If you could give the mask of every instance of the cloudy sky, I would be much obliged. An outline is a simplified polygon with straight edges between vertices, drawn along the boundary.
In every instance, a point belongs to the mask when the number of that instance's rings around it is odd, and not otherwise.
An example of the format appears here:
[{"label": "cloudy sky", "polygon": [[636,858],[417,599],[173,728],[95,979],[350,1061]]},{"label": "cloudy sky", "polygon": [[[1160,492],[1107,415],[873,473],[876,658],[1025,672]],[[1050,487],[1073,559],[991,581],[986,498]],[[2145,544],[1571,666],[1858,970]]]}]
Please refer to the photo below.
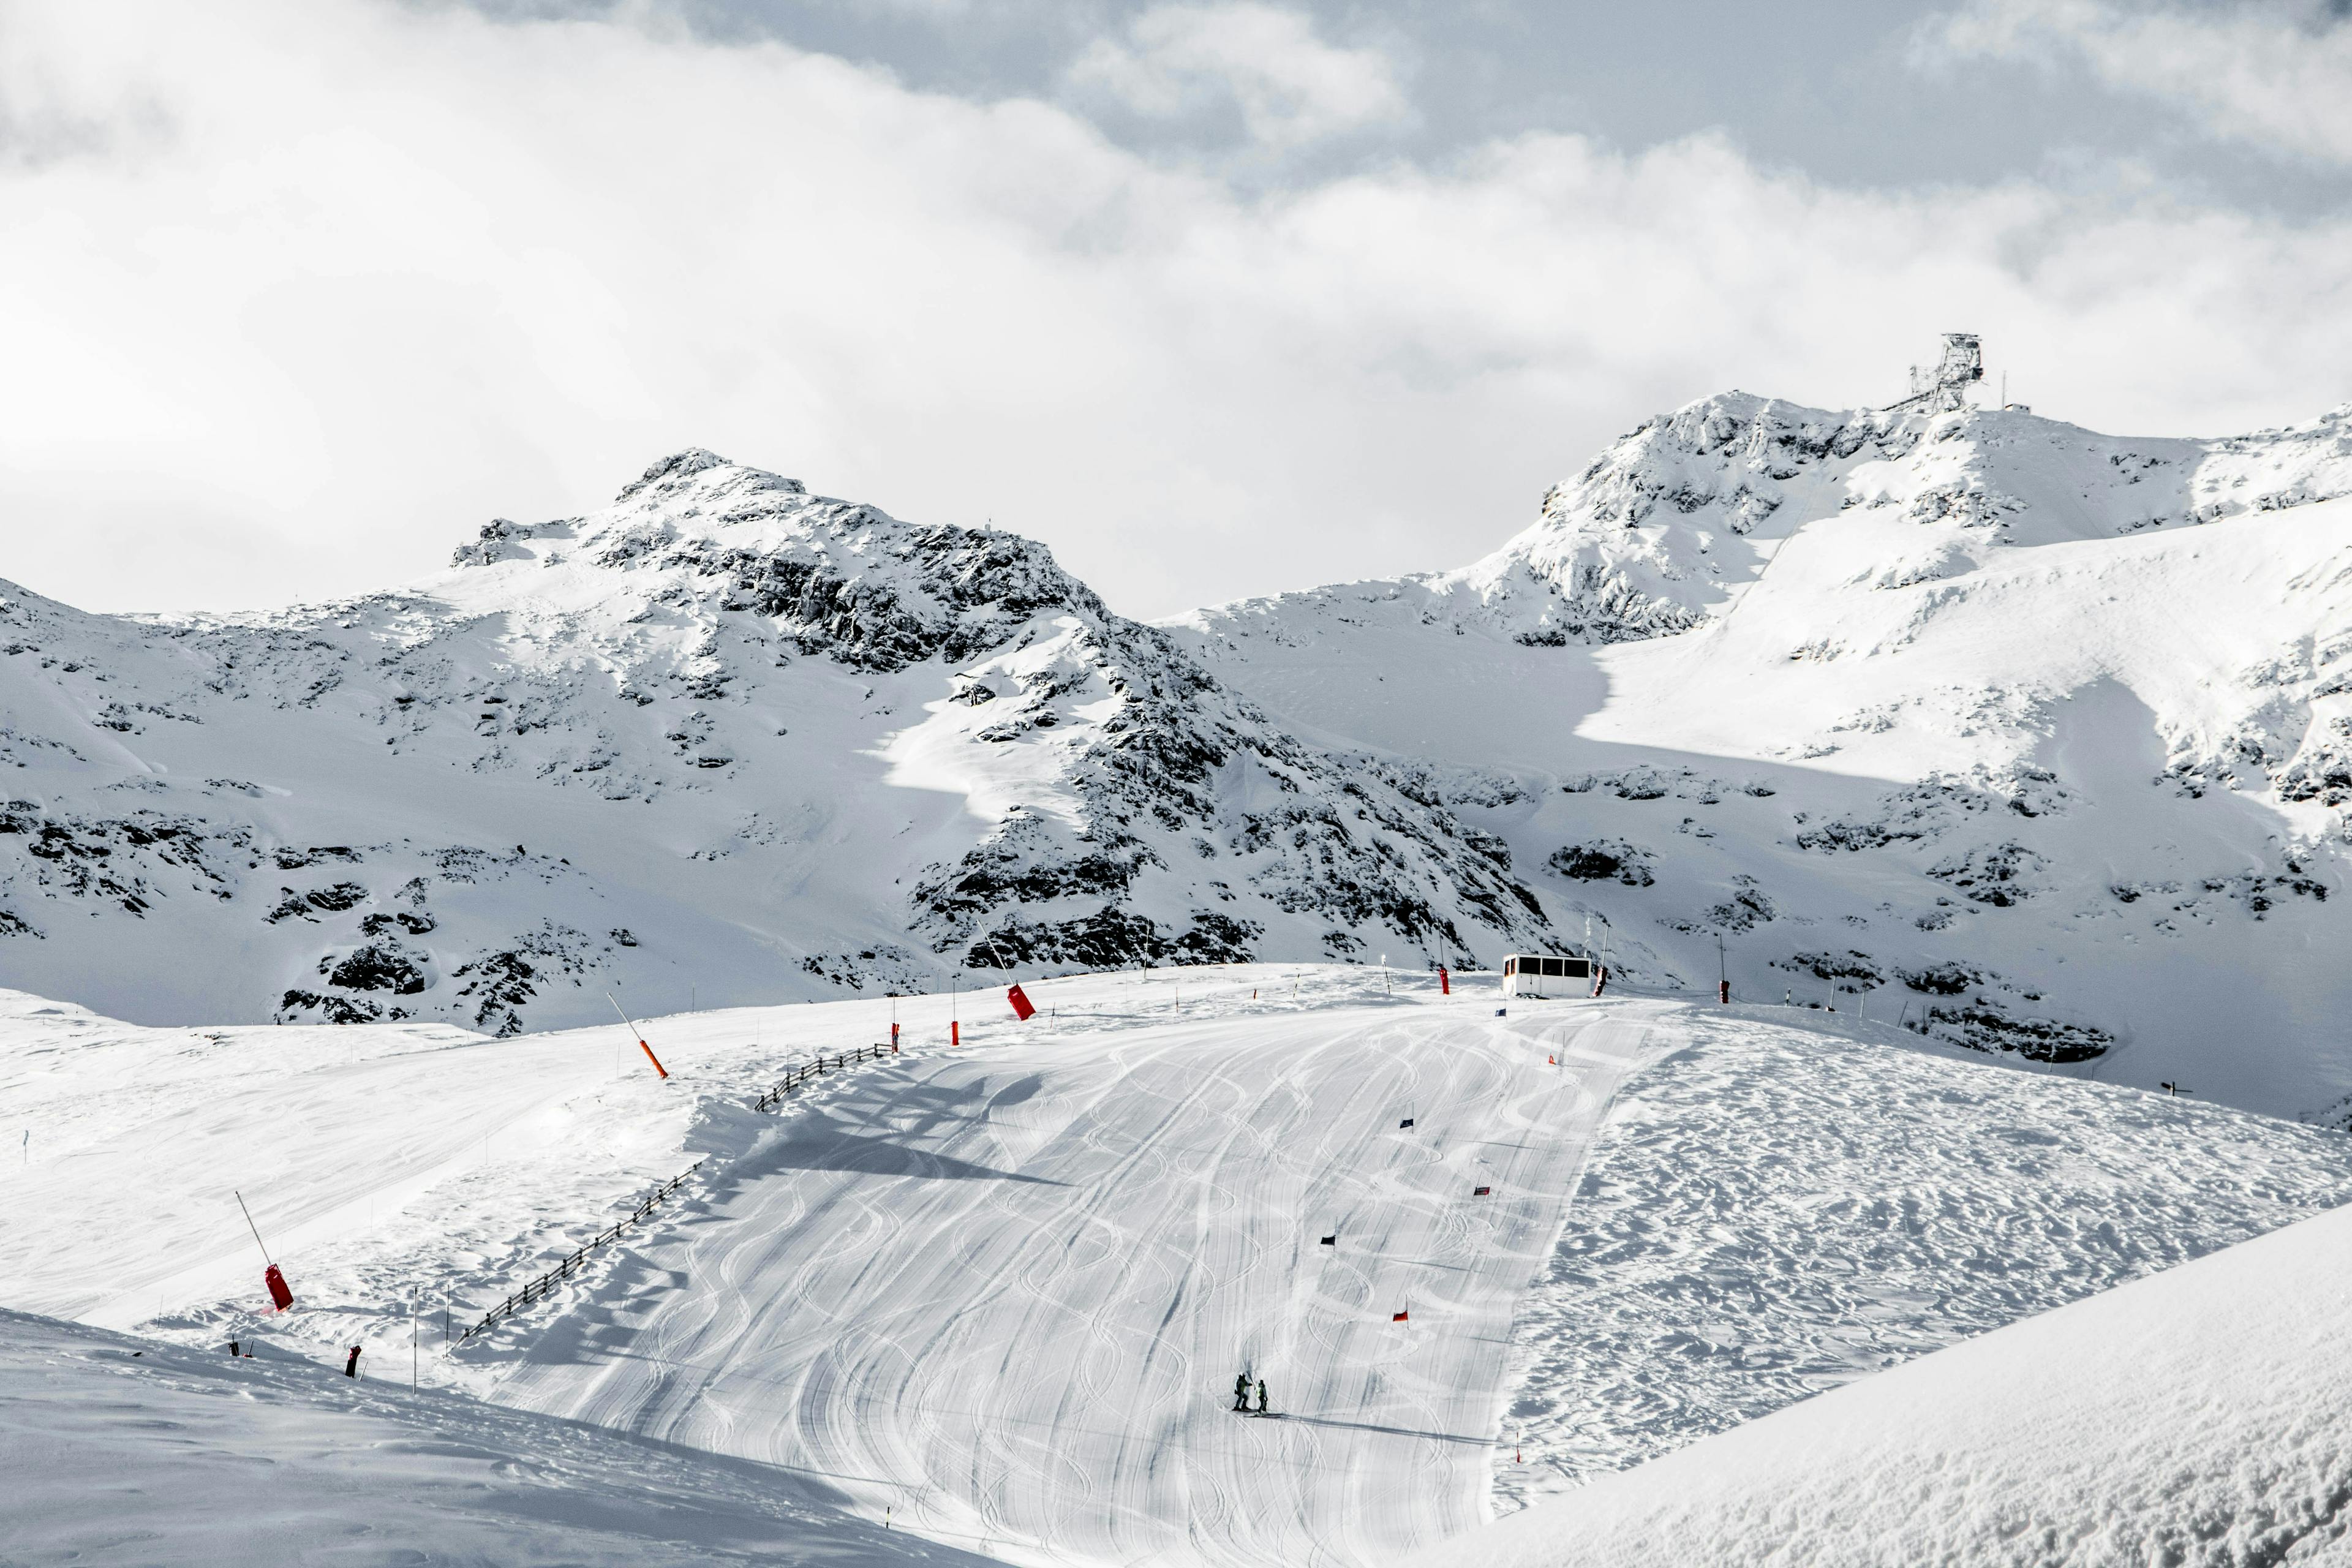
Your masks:
[{"label": "cloudy sky", "polygon": [[593,508],[659,454],[698,444],[917,520],[1002,525],[1034,535],[1132,615],[1333,580],[1461,564],[1532,520],[1542,490],[1646,415],[1730,386],[1832,407],[1890,401],[1947,329],[1981,331],[1991,373],[2038,411],[2110,431],[2210,434],[2306,418],[2352,396],[2352,5],[1866,0],[1124,5],[1082,0],[0,0],[0,577],[90,608],[246,607],[361,591],[425,574],[491,515],[530,521]]}]

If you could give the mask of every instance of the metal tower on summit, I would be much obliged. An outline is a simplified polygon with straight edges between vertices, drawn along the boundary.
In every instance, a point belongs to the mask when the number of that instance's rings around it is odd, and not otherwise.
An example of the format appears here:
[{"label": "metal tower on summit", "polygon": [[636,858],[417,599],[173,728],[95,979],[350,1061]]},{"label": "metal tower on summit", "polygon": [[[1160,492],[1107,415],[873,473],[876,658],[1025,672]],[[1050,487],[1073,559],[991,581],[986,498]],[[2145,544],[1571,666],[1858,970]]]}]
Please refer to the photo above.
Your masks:
[{"label": "metal tower on summit", "polygon": [[1980,343],[1977,334],[1962,332],[1947,333],[1940,361],[1933,367],[1914,365],[1910,370],[1910,395],[1887,407],[1887,412],[1916,408],[1937,413],[1956,411],[1966,406],[1968,387],[1984,377]]}]

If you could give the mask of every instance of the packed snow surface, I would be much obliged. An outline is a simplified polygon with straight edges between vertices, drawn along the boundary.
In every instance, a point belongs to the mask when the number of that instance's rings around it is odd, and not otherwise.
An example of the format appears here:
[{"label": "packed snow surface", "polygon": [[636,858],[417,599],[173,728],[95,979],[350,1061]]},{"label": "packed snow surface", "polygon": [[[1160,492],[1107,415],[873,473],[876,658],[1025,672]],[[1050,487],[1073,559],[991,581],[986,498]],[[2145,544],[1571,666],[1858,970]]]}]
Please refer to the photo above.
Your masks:
[{"label": "packed snow surface", "polygon": [[[1655,1005],[1507,1022],[1456,1007],[1337,1014],[1277,1029],[1176,1024],[940,1061],[916,1076],[871,1075],[741,1160],[674,1241],[644,1248],[592,1301],[530,1342],[496,1396],[694,1446],[814,1467],[935,1535],[1017,1555],[1098,1562],[1371,1562],[1482,1523],[1513,1309],[1558,1230],[1580,1161],[1620,1075],[1643,1057]],[[1232,1386],[1242,1373],[1269,1384],[1270,1420],[1233,1414]]]},{"label": "packed snow surface", "polygon": [[[150,1030],[16,994],[0,1015],[0,1117],[25,1132],[16,1208],[43,1221],[0,1229],[5,1304],[141,1331],[214,1354],[233,1337],[317,1373],[357,1343],[380,1379],[422,1342],[422,1380],[443,1396],[572,1417],[798,1480],[778,1495],[1016,1563],[1375,1563],[1475,1531],[1495,1509],[1674,1447],[1887,1363],[2315,1212],[2352,1189],[2341,1135],[2030,1070],[1807,1009],[1717,1009],[1655,997],[1502,1005],[1489,983],[1442,997],[1433,977],[1339,966],[1236,966],[1029,980],[1040,1016],[1015,1025],[999,992],[694,1014],[644,1024],[673,1078],[658,1082],[621,1026],[494,1040],[435,1024]],[[665,1179],[692,1169],[683,1190],[539,1302],[446,1354],[450,1339]],[[895,1010],[906,1052],[827,1073],[770,1115],[750,1102],[794,1064],[887,1037]],[[243,1191],[299,1304],[272,1317],[235,1191]],[[1233,1380],[1244,1368],[1268,1384],[1270,1419],[1230,1412]]]}]

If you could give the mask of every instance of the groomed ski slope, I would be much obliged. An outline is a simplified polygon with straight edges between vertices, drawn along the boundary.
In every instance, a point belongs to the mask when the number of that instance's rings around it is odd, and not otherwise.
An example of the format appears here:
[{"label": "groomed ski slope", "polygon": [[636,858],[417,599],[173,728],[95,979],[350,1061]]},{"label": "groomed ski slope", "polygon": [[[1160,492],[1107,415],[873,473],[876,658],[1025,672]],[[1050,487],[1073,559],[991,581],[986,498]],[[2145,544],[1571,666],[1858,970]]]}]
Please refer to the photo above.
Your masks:
[{"label": "groomed ski slope", "polygon": [[[0,1231],[0,1304],[126,1325],[211,1355],[237,1337],[334,1389],[345,1345],[362,1344],[373,1387],[404,1380],[415,1330],[426,1388],[588,1419],[774,1480],[790,1495],[1021,1563],[1387,1563],[1564,1484],[1638,1462],[1874,1369],[2313,1214],[2352,1194],[2342,1135],[1938,1050],[1846,1016],[1639,997],[1513,1004],[1500,1019],[1491,975],[1443,998],[1431,976],[1265,964],[1033,980],[1039,1017],[1015,1026],[999,991],[648,1019],[673,1079],[658,1083],[620,1027],[493,1041],[433,1026],[152,1030],[0,992],[0,1129],[28,1131]],[[678,1196],[541,1302],[445,1356],[438,1330],[464,1325],[698,1159]],[[885,1037],[897,1012],[907,1053],[824,1075],[771,1115],[751,1104],[790,1065]],[[257,1247],[229,1194],[240,1187],[296,1289],[296,1311],[267,1316]],[[1265,1373],[1279,1420],[1234,1417],[1224,1407],[1242,1363]],[[504,1450],[485,1443],[477,1473],[496,1489]],[[1526,1464],[1496,1444],[1523,1421]]]},{"label": "groomed ski slope", "polygon": [[[1555,1238],[1582,1158],[1616,1083],[1644,1055],[1654,1002],[1496,1019],[1488,1007],[1345,1012],[1246,1030],[1221,1022],[1052,1042],[860,1079],[736,1163],[696,1216],[609,1278],[598,1299],[537,1337],[495,1397],[692,1446],[814,1468],[877,1514],[886,1502],[922,1532],[1022,1562],[1299,1563],[1380,1562],[1486,1520],[1488,1452],[1505,1399],[1512,1313]],[[1240,1368],[1267,1381],[1276,1418],[1236,1417],[1229,1395]]]},{"label": "groomed ski slope", "polygon": [[2338,1210],[1968,1342],[1765,1417],[1515,1516],[1414,1559],[1415,1568],[1738,1568],[1765,1564],[1831,1568],[1945,1564],[2011,1568],[2304,1568],[2352,1562],[2352,1210]]}]

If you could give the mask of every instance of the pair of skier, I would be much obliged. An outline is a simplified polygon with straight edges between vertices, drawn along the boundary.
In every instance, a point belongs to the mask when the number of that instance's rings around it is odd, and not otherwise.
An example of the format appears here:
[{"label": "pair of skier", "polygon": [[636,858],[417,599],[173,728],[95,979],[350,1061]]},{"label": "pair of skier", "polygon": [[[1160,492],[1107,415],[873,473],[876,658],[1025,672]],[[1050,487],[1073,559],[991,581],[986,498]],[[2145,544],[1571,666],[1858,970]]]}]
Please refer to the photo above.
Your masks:
[{"label": "pair of skier", "polygon": [[1237,1376],[1234,1387],[1234,1404],[1233,1408],[1235,1413],[1250,1413],[1264,1415],[1268,1413],[1266,1386],[1262,1378],[1255,1382],[1256,1404],[1255,1412],[1251,1411],[1250,1397],[1252,1380],[1247,1371]]}]

